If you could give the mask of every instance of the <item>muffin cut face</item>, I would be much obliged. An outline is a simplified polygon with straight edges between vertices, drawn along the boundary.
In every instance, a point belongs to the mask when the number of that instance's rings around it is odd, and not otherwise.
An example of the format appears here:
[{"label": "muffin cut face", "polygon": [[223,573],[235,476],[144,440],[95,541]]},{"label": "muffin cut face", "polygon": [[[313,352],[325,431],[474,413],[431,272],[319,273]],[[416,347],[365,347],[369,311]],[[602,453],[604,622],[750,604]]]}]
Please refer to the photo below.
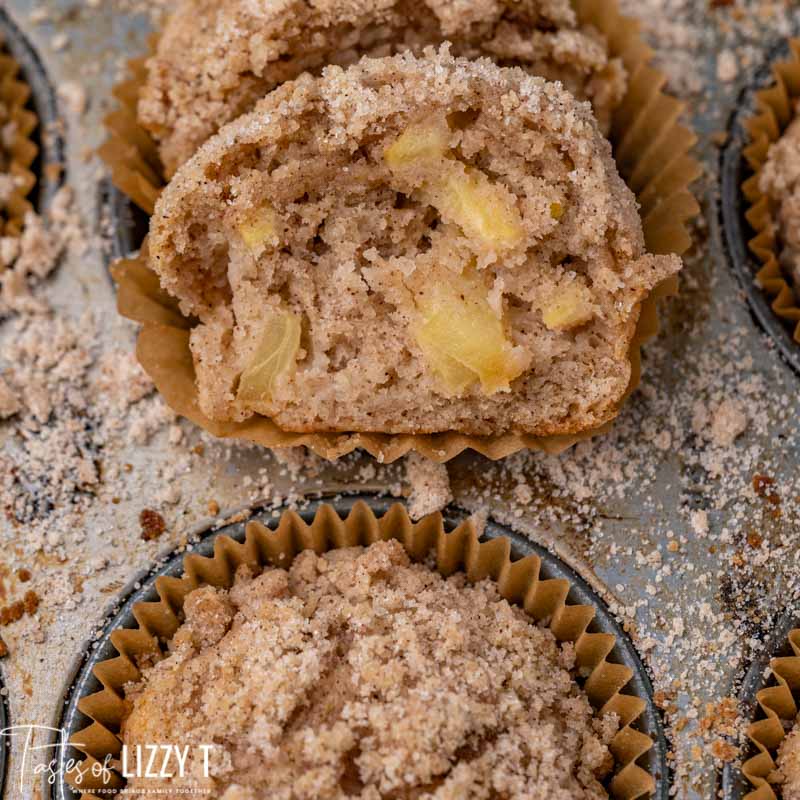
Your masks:
[{"label": "muffin cut face", "polygon": [[606,40],[594,29],[578,27],[570,0],[331,0],[183,0],[164,30],[156,53],[148,62],[148,78],[139,102],[139,119],[159,143],[162,160],[169,177],[211,134],[255,105],[268,91],[306,71],[317,71],[327,64],[349,65],[365,55],[380,57],[408,50],[420,54],[424,47],[451,41],[454,54],[472,58],[488,55],[504,66],[521,66],[532,74],[561,81],[577,97],[591,101],[605,131],[612,112],[625,93],[627,77],[620,59],[609,58]]},{"label": "muffin cut face", "polygon": [[151,223],[150,263],[187,313],[201,319],[191,336],[202,410],[216,420],[241,420],[260,412],[286,430],[491,434],[511,431],[542,435],[579,432],[612,418],[631,378],[629,351],[643,297],[681,265],[678,258],[646,255],[634,198],[621,179],[590,111],[559,86],[488,62],[453,59],[445,49],[419,60],[409,54],[386,59],[366,59],[348,70],[332,67],[320,78],[304,77],[273,92],[253,112],[223,129],[185,165],[162,195]]}]

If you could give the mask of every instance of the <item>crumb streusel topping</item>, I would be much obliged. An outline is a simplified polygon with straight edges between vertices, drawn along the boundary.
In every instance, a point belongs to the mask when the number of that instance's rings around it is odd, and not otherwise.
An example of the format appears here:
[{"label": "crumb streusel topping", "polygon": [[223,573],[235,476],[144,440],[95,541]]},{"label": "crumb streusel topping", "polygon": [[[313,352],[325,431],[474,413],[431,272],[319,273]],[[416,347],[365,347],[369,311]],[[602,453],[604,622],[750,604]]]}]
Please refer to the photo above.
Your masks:
[{"label": "crumb streusel topping", "polygon": [[600,781],[613,765],[607,745],[616,730],[616,717],[596,718],[587,698],[573,678],[574,650],[499,596],[493,581],[470,585],[462,573],[446,579],[424,565],[412,564],[401,545],[393,540],[368,547],[300,554],[288,571],[270,567],[256,577],[241,567],[230,592],[203,586],[185,598],[185,621],[171,642],[169,656],[144,670],[143,681],[128,688],[123,740],[130,747],[139,743],[213,744],[211,778],[202,778],[202,760],[190,758],[191,776],[183,781],[131,780],[127,786],[136,798],[147,789],[179,789],[193,784],[223,800],[361,798],[489,798],[567,800],[608,797]]},{"label": "crumb streusel topping", "polygon": [[139,110],[141,120],[159,142],[165,168],[169,176],[216,130],[252,107],[272,89],[306,71],[316,71],[328,64],[350,65],[364,55],[383,56],[408,49],[419,54],[424,47],[451,40],[455,54],[467,57],[490,56],[505,66],[521,66],[533,74],[560,81],[580,99],[590,99],[605,130],[626,89],[627,76],[621,60],[609,57],[607,42],[594,28],[579,27],[569,0],[312,0],[283,0],[268,2],[261,0],[184,0],[172,15],[161,36],[156,55],[148,61],[148,81],[143,88]]}]

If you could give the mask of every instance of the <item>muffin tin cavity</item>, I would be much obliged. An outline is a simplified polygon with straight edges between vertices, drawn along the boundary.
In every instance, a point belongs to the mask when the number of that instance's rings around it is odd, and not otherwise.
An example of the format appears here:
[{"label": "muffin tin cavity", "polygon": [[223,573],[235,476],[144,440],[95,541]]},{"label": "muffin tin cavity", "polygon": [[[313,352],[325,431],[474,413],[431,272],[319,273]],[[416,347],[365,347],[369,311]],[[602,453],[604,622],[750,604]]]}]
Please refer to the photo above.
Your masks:
[{"label": "muffin tin cavity", "polygon": [[[581,578],[545,549],[503,526],[489,520],[481,541],[505,537],[510,540],[512,561],[535,553],[541,560],[540,579],[566,579],[571,587],[567,600],[568,604],[585,604],[595,608],[595,617],[588,630],[614,635],[617,643],[606,660],[628,666],[634,675],[622,692],[645,700],[645,709],[634,726],[653,739],[654,747],[637,760],[637,764],[654,776],[656,784],[655,798],[667,800],[669,791],[666,757],[667,745],[659,716],[653,701],[651,682],[631,642],[600,599]],[[116,653],[110,638],[113,631],[138,626],[131,610],[137,603],[158,600],[154,582],[161,576],[181,577],[185,553],[174,553],[144,574],[137,575],[106,620],[100,634],[81,656],[65,691],[62,717],[56,725],[65,730],[69,738],[92,722],[77,709],[82,698],[99,691],[102,687],[92,673],[98,663],[114,657]],[[389,498],[356,495],[345,497],[338,496],[328,501],[342,518],[346,517],[358,501],[366,502],[377,516],[385,515],[397,501]],[[192,552],[205,556],[212,555],[216,538],[223,534],[241,542],[245,536],[245,522],[213,530],[200,531],[201,539]],[[61,777],[57,784],[50,788],[50,800],[72,800],[78,796]],[[467,518],[467,513],[452,509],[443,514],[446,531],[451,531]],[[274,529],[281,512],[256,512],[249,518]],[[324,501],[313,501],[298,514],[309,524]],[[69,749],[60,754],[61,761],[82,757],[79,752]]]},{"label": "muffin tin cavity", "polygon": [[[797,615],[788,613],[780,617],[765,642],[760,655],[752,662],[743,679],[739,696],[739,709],[742,718],[754,722],[765,719],[766,715],[759,706],[757,695],[763,689],[777,685],[775,675],[770,672],[769,677],[765,677],[772,659],[795,656],[787,637],[793,629],[800,627],[800,620]],[[759,753],[756,745],[750,740],[743,750],[740,760],[726,763],[723,769],[721,781],[722,795],[726,800],[739,800],[748,796],[755,788],[746,777],[741,768],[741,764]],[[794,700],[800,704],[800,697],[797,691],[793,691]],[[769,797],[767,793],[757,797]]]},{"label": "muffin tin cavity", "polygon": [[61,182],[61,172],[64,162],[63,141],[57,127],[58,111],[56,96],[53,86],[37,53],[4,9],[0,8],[0,44],[20,65],[19,79],[30,87],[31,95],[26,107],[38,116],[38,124],[30,137],[38,149],[38,154],[30,168],[36,178],[36,183],[28,197],[34,208],[41,213],[46,208]]},{"label": "muffin tin cavity", "polygon": [[742,153],[751,141],[744,124],[758,112],[756,93],[774,84],[773,64],[786,58],[789,52],[788,43],[784,42],[770,50],[764,63],[756,69],[750,82],[741,92],[729,121],[727,143],[720,155],[721,197],[719,207],[724,247],[731,265],[745,293],[752,313],[760,327],[770,336],[784,359],[800,374],[800,345],[793,340],[792,326],[778,318],[771,306],[772,300],[756,282],[756,275],[761,266],[747,244],[756,234],[744,215],[750,206],[741,189],[742,183],[754,174]]}]

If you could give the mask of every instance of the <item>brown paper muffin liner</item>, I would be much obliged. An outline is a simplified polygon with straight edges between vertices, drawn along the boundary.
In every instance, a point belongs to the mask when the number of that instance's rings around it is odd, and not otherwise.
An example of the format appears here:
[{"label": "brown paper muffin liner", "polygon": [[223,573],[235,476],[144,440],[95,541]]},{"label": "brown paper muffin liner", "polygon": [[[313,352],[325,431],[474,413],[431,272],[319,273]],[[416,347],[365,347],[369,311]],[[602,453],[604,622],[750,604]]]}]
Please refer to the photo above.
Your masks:
[{"label": "brown paper muffin liner", "polygon": [[[295,433],[284,431],[266,417],[256,416],[242,423],[218,423],[207,418],[199,408],[189,341],[191,322],[181,316],[173,299],[160,290],[157,279],[147,266],[146,244],[137,257],[117,262],[112,271],[118,284],[118,307],[121,314],[142,324],[137,347],[138,358],[171,408],[217,437],[244,439],[270,448],[304,446],[325,458],[334,459],[361,447],[381,461],[393,461],[412,450],[441,463],[469,448],[495,460],[526,448],[558,453],[580,441],[608,431],[613,422],[576,434],[541,437],[514,433],[479,437],[450,432],[419,435],[354,433]],[[689,154],[697,137],[678,121],[686,106],[662,92],[666,77],[650,65],[652,53],[639,36],[639,23],[621,15],[616,0],[572,0],[581,23],[594,26],[607,37],[611,56],[622,58],[629,75],[628,93],[614,113],[610,135],[620,173],[638,198],[648,251],[658,254],[683,254],[692,243],[687,223],[700,209],[688,186],[701,174],[701,165]],[[110,169],[115,186],[149,215],[165,182],[155,143],[137,121],[136,106],[140,87],[146,79],[145,58],[130,61],[130,77],[113,92],[121,104],[105,121],[111,135],[100,151]],[[641,346],[658,332],[657,300],[677,292],[678,280],[674,276],[658,286],[642,304],[640,318],[630,349],[632,377],[618,410],[640,383]]]},{"label": "brown paper muffin liner", "polygon": [[9,161],[8,172],[18,182],[0,213],[0,235],[17,236],[21,233],[25,214],[33,207],[27,198],[36,183],[36,179],[30,168],[39,152],[31,137],[38,124],[38,119],[35,113],[26,107],[31,93],[30,87],[20,77],[20,65],[5,48],[0,37],[0,102],[8,109],[8,123],[12,124],[10,142],[1,144],[0,148]]},{"label": "brown paper muffin liner", "polygon": [[797,700],[800,696],[800,629],[793,629],[787,637],[793,656],[773,658],[770,663],[776,684],[763,689],[756,694],[756,699],[766,718],[751,724],[747,730],[747,735],[759,753],[743,763],[742,772],[755,788],[745,796],[745,800],[777,800],[778,796],[767,778],[776,768],[777,752],[785,736],[785,724],[791,727],[798,713]]},{"label": "brown paper muffin liner", "polygon": [[800,343],[800,300],[779,261],[779,245],[771,202],[759,189],[761,171],[766,162],[770,146],[778,140],[795,115],[795,106],[800,100],[800,38],[789,41],[790,53],[788,60],[776,63],[773,67],[774,84],[756,93],[757,114],[743,124],[751,143],[742,151],[753,173],[742,185],[742,191],[749,204],[745,217],[756,234],[748,243],[750,249],[762,265],[756,274],[756,281],[772,299],[771,307],[774,313],[792,327],[795,341]]},{"label": "brown paper muffin liner", "polygon": [[297,553],[310,548],[319,554],[334,548],[368,545],[381,540],[398,539],[413,560],[421,560],[434,550],[437,568],[444,576],[463,570],[472,582],[490,578],[497,582],[501,596],[523,608],[536,622],[545,622],[558,641],[575,643],[577,669],[588,675],[582,686],[597,713],[617,713],[621,727],[609,745],[616,765],[608,787],[612,798],[633,800],[651,795],[655,788],[655,778],[635,762],[653,747],[653,740],[633,726],[646,707],[644,699],[623,692],[633,674],[629,667],[606,660],[616,643],[613,634],[588,632],[595,613],[593,606],[568,604],[570,585],[566,579],[539,579],[541,559],[533,554],[512,563],[510,541],[504,537],[480,543],[474,525],[469,519],[447,534],[441,514],[433,514],[414,524],[403,505],[397,504],[380,518],[361,500],[343,520],[330,505],[322,505],[309,526],[293,510],[283,513],[274,531],[255,521],[248,523],[243,544],[223,534],[215,540],[213,558],[187,554],[183,578],[160,577],[154,582],[160,601],[139,603],[132,608],[139,628],[113,631],[110,639],[120,656],[97,664],[94,673],[104,689],[81,700],[78,707],[93,723],[73,736],[72,745],[88,758],[78,768],[86,776],[79,785],[73,772],[67,781],[84,796],[95,790],[121,788],[125,782],[117,772],[109,783],[90,779],[92,765],[117,758],[121,752],[120,730],[124,714],[124,685],[142,679],[137,660],[159,654],[181,624],[183,603],[187,594],[202,584],[230,588],[239,565],[288,567]]}]

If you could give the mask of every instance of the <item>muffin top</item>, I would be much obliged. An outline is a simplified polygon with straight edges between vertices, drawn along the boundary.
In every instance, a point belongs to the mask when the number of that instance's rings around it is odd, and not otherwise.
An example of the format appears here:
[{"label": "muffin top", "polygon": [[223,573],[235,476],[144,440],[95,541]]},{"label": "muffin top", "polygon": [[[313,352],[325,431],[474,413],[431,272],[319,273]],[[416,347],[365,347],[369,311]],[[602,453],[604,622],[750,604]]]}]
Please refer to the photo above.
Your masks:
[{"label": "muffin top", "polygon": [[623,183],[587,103],[580,103],[561,86],[488,61],[453,58],[446,46],[417,59],[411,53],[384,59],[364,59],[350,68],[328,67],[321,78],[303,77],[272,92],[251,113],[226,126],[186,163],[163,193],[151,221],[150,264],[185,312],[201,319],[191,336],[203,412],[222,421],[248,419],[255,411],[271,418],[285,430],[494,434],[512,430],[540,435],[571,433],[602,424],[614,416],[631,379],[630,349],[642,301],[657,283],[681,268],[678,257],[647,255],[634,195]]},{"label": "muffin top", "polygon": [[256,577],[241,567],[229,592],[205,586],[186,596],[185,621],[172,640],[168,657],[144,669],[143,679],[126,690],[129,711],[121,731],[125,745],[153,742],[192,745],[214,742],[209,779],[202,777],[202,760],[196,758],[185,781],[131,780],[127,790],[174,789],[196,785],[222,800],[359,798],[546,798],[553,800],[608,797],[600,782],[613,764],[607,745],[616,730],[616,717],[595,718],[587,698],[572,677],[575,651],[500,597],[493,581],[469,584],[462,573],[446,579],[425,565],[411,564],[403,547],[395,539],[368,547],[300,554],[288,571],[270,567]]},{"label": "muffin top", "polygon": [[552,80],[560,80],[579,98],[591,100],[604,127],[626,89],[626,73],[620,60],[609,58],[606,40],[592,28],[579,29],[569,0],[278,0],[182,0],[164,30],[155,55],[147,62],[148,78],[141,94],[139,113],[141,121],[157,140],[168,177],[218,128],[248,110],[270,90],[307,70],[315,71],[327,64],[348,65],[365,55],[383,56],[409,49],[419,54],[423,47],[451,41],[455,54],[470,57],[489,55],[505,66],[517,65]]},{"label": "muffin top", "polygon": [[779,140],[771,146],[759,180],[760,189],[769,197],[772,206],[781,248],[779,258],[788,275],[792,277],[796,293],[800,291],[800,119],[795,119],[788,127]]}]

